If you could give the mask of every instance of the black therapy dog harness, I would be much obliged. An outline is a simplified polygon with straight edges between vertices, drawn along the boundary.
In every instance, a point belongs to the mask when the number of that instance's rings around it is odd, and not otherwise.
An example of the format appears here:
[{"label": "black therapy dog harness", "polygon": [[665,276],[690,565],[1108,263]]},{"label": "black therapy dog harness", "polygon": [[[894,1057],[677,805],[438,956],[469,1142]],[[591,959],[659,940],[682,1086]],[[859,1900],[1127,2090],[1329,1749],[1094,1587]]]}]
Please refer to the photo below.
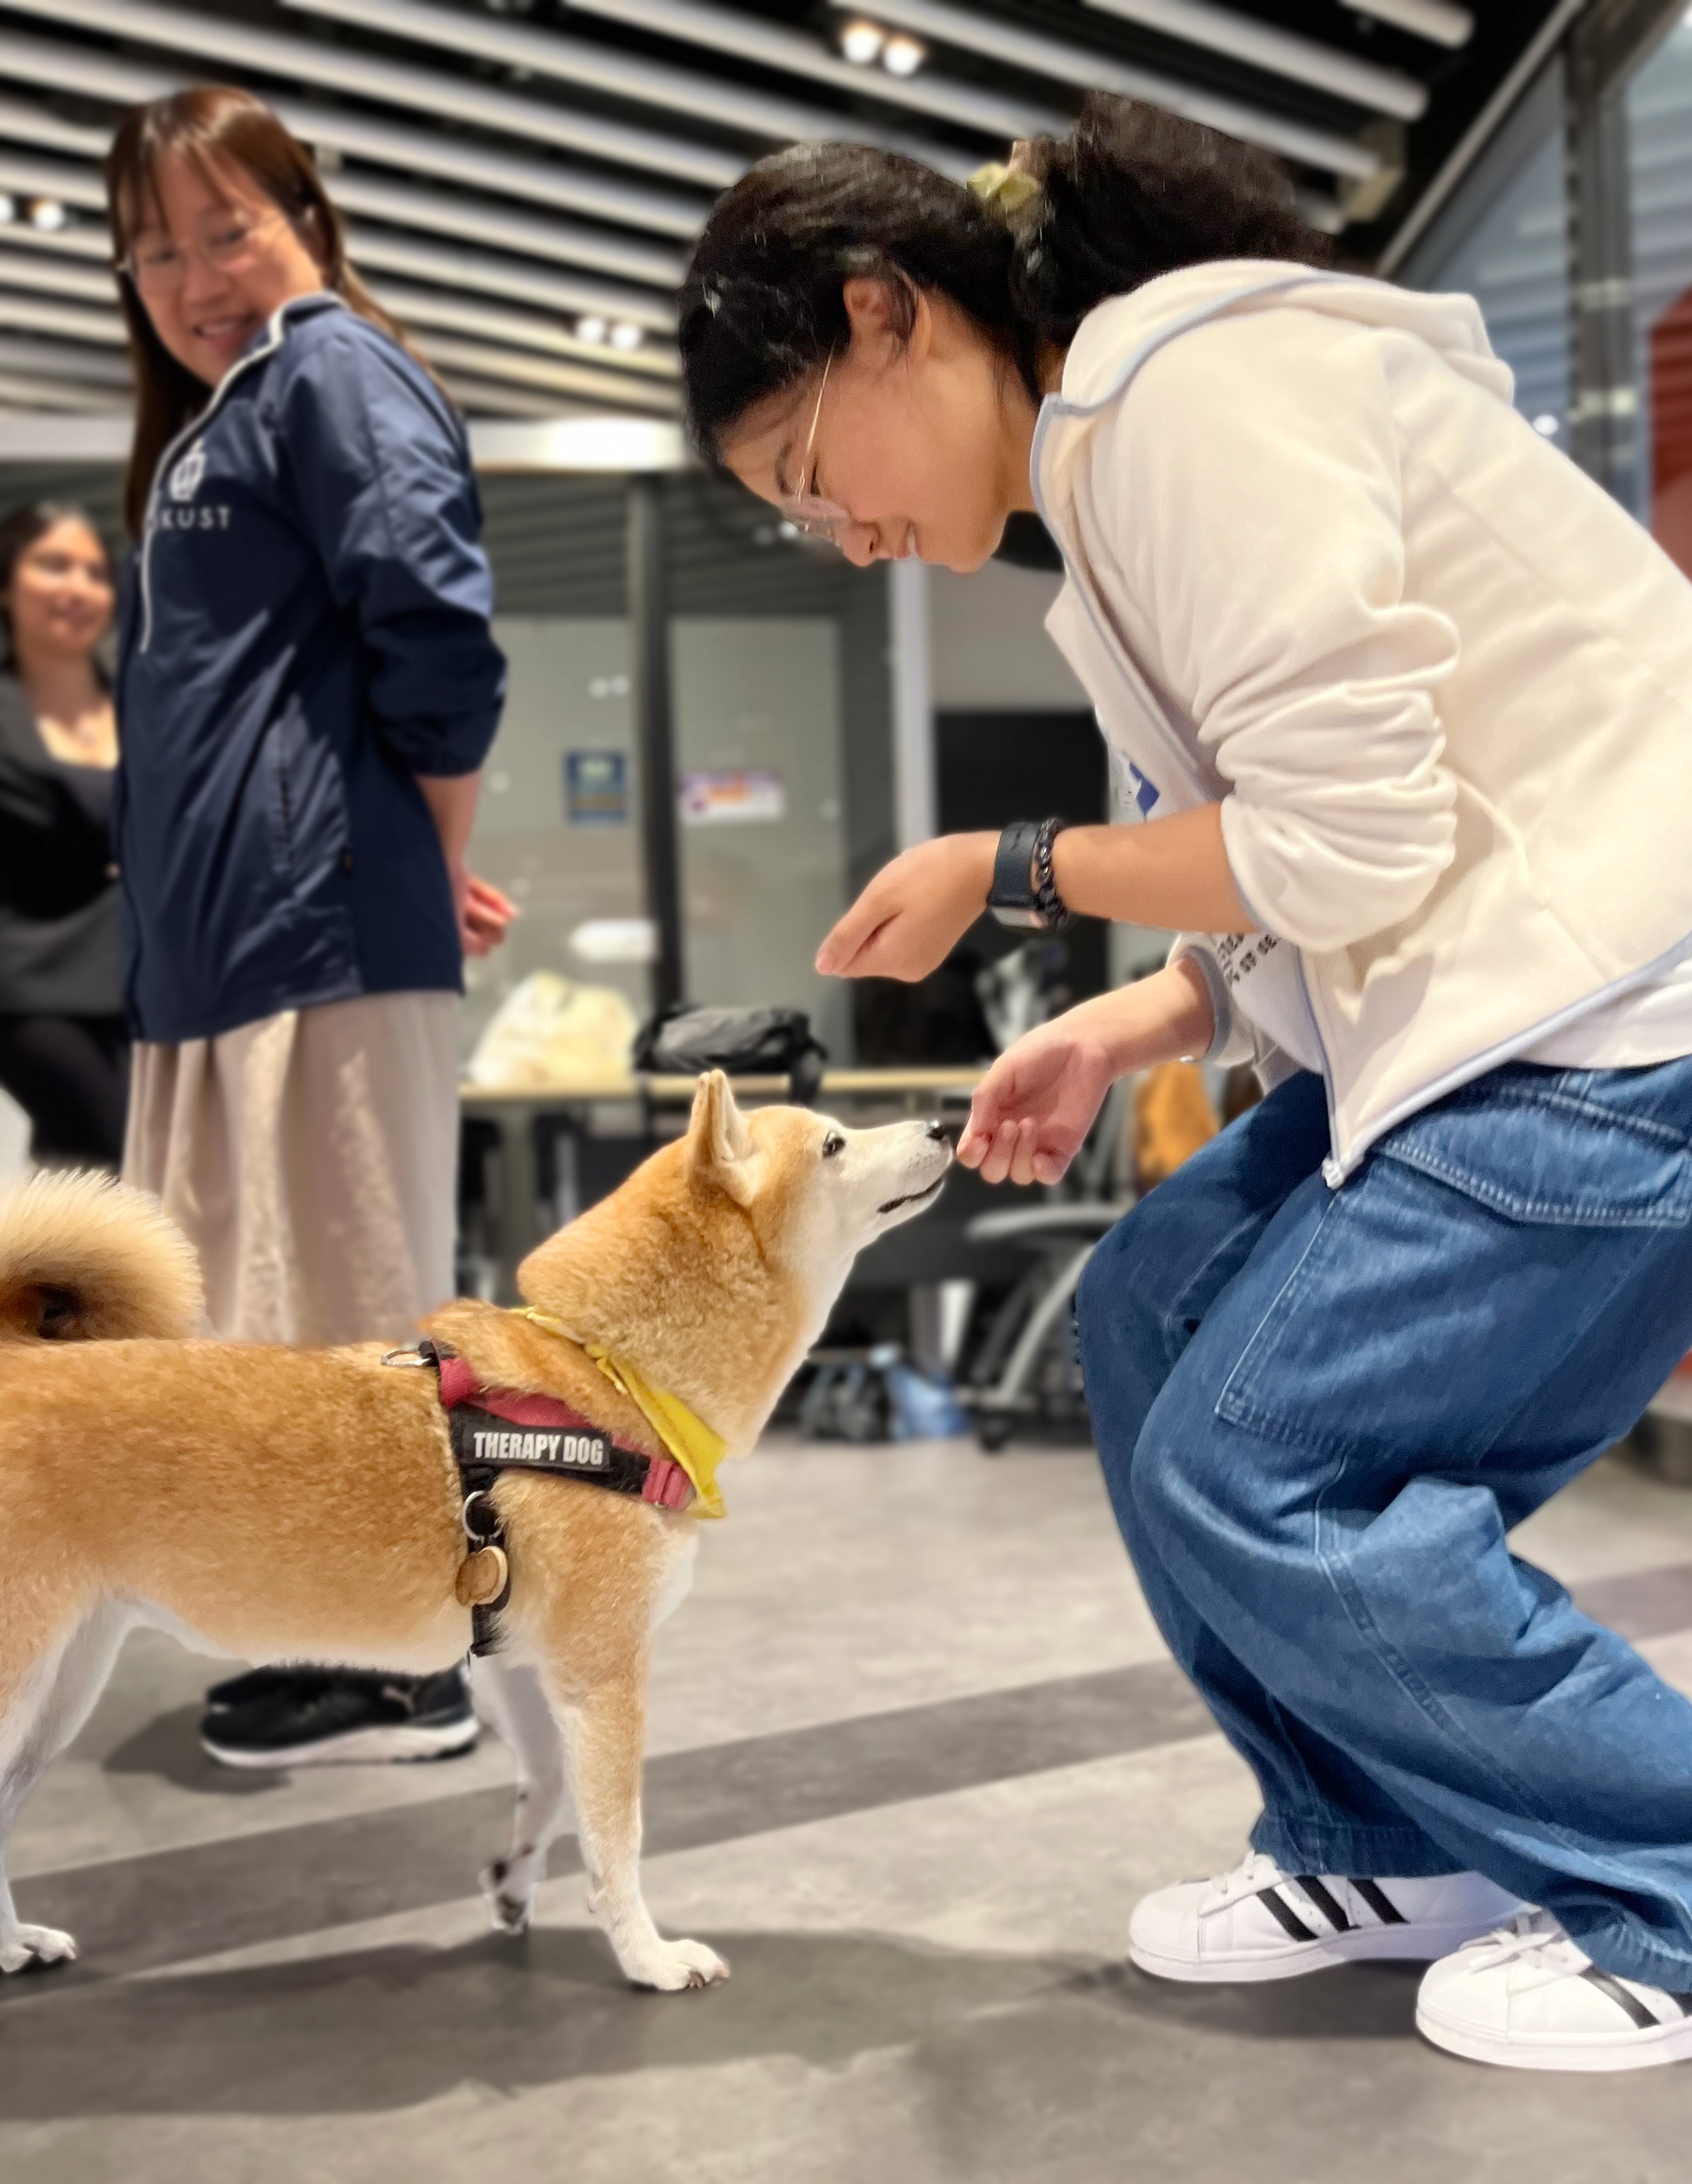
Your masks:
[{"label": "black therapy dog harness", "polygon": [[490,1492],[501,1472],[522,1472],[573,1479],[668,1509],[684,1509],[694,1500],[694,1487],[682,1467],[669,1457],[655,1457],[627,1446],[559,1398],[483,1387],[469,1365],[450,1346],[425,1339],[410,1349],[388,1351],[383,1364],[429,1368],[435,1372],[463,1492],[461,1519],[469,1552],[460,1573],[458,1597],[472,1612],[472,1655],[498,1652],[502,1638],[497,1618],[511,1601],[511,1577],[505,1527]]}]

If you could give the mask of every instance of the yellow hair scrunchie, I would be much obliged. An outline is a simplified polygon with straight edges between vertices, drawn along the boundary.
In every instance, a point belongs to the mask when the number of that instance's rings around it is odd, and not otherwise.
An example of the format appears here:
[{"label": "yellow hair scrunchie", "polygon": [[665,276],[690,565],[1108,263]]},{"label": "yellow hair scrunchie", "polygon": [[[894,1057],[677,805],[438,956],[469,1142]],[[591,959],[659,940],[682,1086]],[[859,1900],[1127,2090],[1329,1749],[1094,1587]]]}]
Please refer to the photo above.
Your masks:
[{"label": "yellow hair scrunchie", "polygon": [[1015,213],[1041,192],[1041,184],[1036,176],[1024,170],[991,161],[980,167],[969,177],[968,187],[979,198],[1007,216]]}]

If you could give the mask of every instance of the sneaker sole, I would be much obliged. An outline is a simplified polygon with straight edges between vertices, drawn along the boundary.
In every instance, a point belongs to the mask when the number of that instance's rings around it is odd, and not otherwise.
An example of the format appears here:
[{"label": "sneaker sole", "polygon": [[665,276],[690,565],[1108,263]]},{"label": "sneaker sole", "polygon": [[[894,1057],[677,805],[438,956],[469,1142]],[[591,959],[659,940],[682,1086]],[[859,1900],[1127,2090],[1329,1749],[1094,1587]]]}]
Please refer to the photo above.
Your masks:
[{"label": "sneaker sole", "polygon": [[341,1736],[293,1747],[263,1749],[224,1746],[203,1733],[199,1739],[203,1750],[217,1763],[234,1769],[273,1771],[309,1765],[416,1762],[453,1756],[474,1746],[479,1734],[479,1722],[473,1718],[437,1725],[399,1724],[355,1730]]},{"label": "sneaker sole", "polygon": [[1613,2073],[1661,2066],[1692,2059],[1692,2020],[1666,2024],[1651,2031],[1637,2030],[1627,2037],[1588,2042],[1534,2041],[1489,2033],[1444,2018],[1419,2006],[1416,2018],[1417,2031],[1434,2047],[1463,2059],[1505,2068],[1565,2073]]},{"label": "sneaker sole", "polygon": [[1416,1925],[1357,1930],[1306,1943],[1296,1943],[1277,1955],[1203,1959],[1164,1957],[1130,1942],[1128,1956],[1135,1966],[1153,1976],[1184,1983],[1234,1985],[1279,1981],[1363,1961],[1435,1961],[1489,1930],[1498,1922],[1491,1917],[1481,1924]]}]

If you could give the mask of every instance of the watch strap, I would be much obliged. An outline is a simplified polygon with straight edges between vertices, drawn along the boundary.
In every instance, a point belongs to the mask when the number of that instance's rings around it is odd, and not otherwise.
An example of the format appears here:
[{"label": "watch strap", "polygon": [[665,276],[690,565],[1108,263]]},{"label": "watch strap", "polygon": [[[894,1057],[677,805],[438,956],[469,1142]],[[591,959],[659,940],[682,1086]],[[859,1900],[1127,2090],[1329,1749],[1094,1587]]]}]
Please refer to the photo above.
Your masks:
[{"label": "watch strap", "polygon": [[1041,822],[1019,820],[1007,826],[1001,831],[988,905],[994,912],[1032,913],[1037,910],[1033,875],[1033,861]]},{"label": "watch strap", "polygon": [[1070,923],[1070,914],[1058,891],[1053,872],[1053,844],[1067,822],[1054,817],[1038,822],[1014,822],[1002,829],[996,856],[993,883],[986,906],[1001,925],[1057,933]]}]

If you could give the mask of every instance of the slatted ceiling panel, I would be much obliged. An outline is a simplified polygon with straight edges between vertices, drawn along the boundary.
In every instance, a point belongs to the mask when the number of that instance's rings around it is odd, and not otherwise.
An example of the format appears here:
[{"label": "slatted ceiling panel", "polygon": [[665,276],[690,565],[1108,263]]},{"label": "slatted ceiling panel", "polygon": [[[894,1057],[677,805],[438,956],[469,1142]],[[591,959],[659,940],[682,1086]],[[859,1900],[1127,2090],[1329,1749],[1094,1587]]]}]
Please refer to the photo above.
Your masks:
[{"label": "slatted ceiling panel", "polygon": [[[1340,221],[1337,192],[1355,214],[1345,242],[1365,257],[1386,237],[1536,28],[1550,0],[1477,9],[1473,22],[1448,0],[1234,0],[1199,11],[1192,0],[883,0],[883,27],[914,29],[928,51],[912,77],[841,59],[842,8],[832,0],[0,0],[0,164],[12,160],[26,196],[55,164],[71,224],[58,236],[30,235],[30,253],[98,266],[103,259],[97,157],[122,106],[192,81],[235,81],[257,88],[321,154],[327,183],[345,200],[377,274],[431,291],[439,312],[477,295],[526,309],[567,332],[585,315],[632,313],[653,350],[667,343],[675,270],[715,191],[757,156],[796,135],[835,134],[897,143],[957,176],[1003,149],[1008,133],[1063,124],[1095,81],[1138,91],[1291,151],[1300,186]],[[435,328],[447,371],[476,414],[534,415],[550,398],[570,415],[584,394],[537,372],[533,348],[494,324],[491,302],[474,362],[446,351],[463,332]],[[636,407],[635,379],[606,348],[595,367],[609,376],[608,406]],[[0,294],[0,339],[21,332],[24,306],[22,279]],[[1427,104],[1399,144],[1376,125]],[[89,369],[60,375],[107,385],[87,340]]]}]

